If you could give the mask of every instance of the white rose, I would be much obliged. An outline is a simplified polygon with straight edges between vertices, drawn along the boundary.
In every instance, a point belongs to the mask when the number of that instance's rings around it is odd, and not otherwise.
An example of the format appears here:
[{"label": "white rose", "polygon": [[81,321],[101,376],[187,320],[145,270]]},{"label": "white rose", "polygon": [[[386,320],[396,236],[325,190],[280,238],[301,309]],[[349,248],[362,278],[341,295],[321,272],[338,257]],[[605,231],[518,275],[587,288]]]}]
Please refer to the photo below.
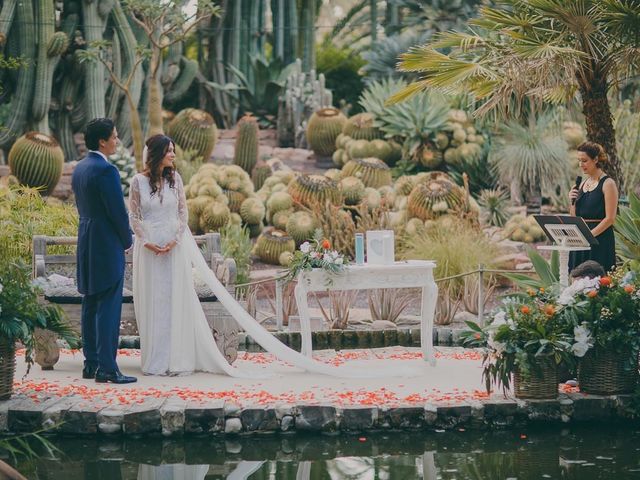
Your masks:
[{"label": "white rose", "polygon": [[588,343],[591,338],[589,329],[584,324],[574,327],[574,337],[576,342],[581,343]]},{"label": "white rose", "polygon": [[579,342],[572,345],[572,351],[575,356],[579,357],[583,357],[586,353],[590,347],[591,346],[587,343],[586,343]]},{"label": "white rose", "polygon": [[305,242],[300,245],[300,251],[301,251],[306,254],[310,252],[311,246],[309,242]]},{"label": "white rose", "polygon": [[334,263],[338,265],[342,265],[343,263],[343,258],[341,257],[337,257],[339,258],[335,259]]},{"label": "white rose", "polygon": [[498,311],[494,316],[494,318],[492,324],[493,325],[497,327],[499,326],[507,323],[506,318],[506,312],[504,311]]}]

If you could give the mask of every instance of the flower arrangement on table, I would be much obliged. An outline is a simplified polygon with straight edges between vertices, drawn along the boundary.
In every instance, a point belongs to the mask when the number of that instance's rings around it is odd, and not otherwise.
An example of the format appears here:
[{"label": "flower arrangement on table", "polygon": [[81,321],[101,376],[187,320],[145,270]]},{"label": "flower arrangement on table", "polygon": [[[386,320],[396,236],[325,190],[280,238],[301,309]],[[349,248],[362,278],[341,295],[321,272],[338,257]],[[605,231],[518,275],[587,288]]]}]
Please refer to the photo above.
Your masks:
[{"label": "flower arrangement on table", "polygon": [[559,294],[558,303],[563,306],[563,315],[567,324],[573,328],[575,341],[573,352],[578,357],[583,357],[591,348],[628,355],[627,369],[637,368],[637,360],[640,349],[640,279],[636,271],[620,269],[609,276],[577,279]]},{"label": "flower arrangement on table", "polygon": [[467,322],[469,329],[463,335],[465,345],[470,346],[486,345],[483,357],[483,371],[482,376],[489,393],[493,384],[501,386],[505,395],[510,386],[512,374],[517,374],[526,381],[532,377],[541,378],[548,369],[554,370],[562,362],[573,363],[572,345],[573,336],[561,314],[561,309],[555,302],[556,295],[542,288],[530,295],[518,295],[504,299],[502,305],[495,311],[490,322],[484,328],[473,322]]},{"label": "flower arrangement on table", "polygon": [[328,239],[322,237],[322,233],[319,229],[314,234],[314,238],[301,244],[299,248],[294,254],[289,264],[285,279],[286,283],[293,280],[303,271],[310,271],[314,269],[322,269],[329,273],[329,279],[333,275],[342,273],[348,262],[344,255],[331,248],[331,244]]}]

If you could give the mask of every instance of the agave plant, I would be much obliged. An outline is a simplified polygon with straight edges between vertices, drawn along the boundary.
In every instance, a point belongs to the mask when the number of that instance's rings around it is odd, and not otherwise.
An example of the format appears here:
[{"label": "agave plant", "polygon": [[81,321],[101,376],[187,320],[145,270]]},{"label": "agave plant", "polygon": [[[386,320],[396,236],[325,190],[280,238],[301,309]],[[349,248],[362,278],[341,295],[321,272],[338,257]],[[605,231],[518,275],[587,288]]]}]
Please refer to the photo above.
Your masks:
[{"label": "agave plant", "polygon": [[640,200],[636,194],[631,192],[629,196],[629,207],[620,207],[614,227],[616,235],[617,255],[625,261],[630,261],[634,262],[634,267],[638,267],[640,263]]},{"label": "agave plant", "polygon": [[509,214],[507,210],[510,204],[509,197],[506,191],[499,189],[485,189],[480,192],[478,199],[478,203],[484,212],[486,223],[492,226],[503,227],[509,218]]},{"label": "agave plant", "polygon": [[397,78],[412,79],[414,75],[397,71],[396,66],[400,55],[414,46],[419,45],[427,41],[432,32],[426,32],[422,33],[414,30],[403,32],[403,33],[382,39],[373,44],[370,50],[362,53],[362,58],[367,62],[361,69],[365,76],[364,81],[369,84],[375,81],[380,81],[389,78]]},{"label": "agave plant", "polygon": [[406,87],[408,83],[400,79],[387,79],[380,82],[373,82],[363,93],[360,102],[364,109],[375,116],[375,125],[382,130],[387,138],[397,138],[403,142],[404,157],[413,159],[417,157],[426,146],[432,144],[436,132],[446,127],[449,105],[444,96],[436,93],[428,93],[413,97],[407,101],[390,106],[385,103],[393,95]]},{"label": "agave plant", "polygon": [[512,201],[522,201],[518,196],[521,191],[535,196],[552,197],[557,196],[556,190],[558,186],[566,186],[570,184],[567,166],[567,144],[561,134],[549,130],[549,117],[545,116],[530,122],[526,126],[514,121],[507,122],[500,127],[497,135],[494,139],[489,155],[489,160],[504,185],[511,185]]}]

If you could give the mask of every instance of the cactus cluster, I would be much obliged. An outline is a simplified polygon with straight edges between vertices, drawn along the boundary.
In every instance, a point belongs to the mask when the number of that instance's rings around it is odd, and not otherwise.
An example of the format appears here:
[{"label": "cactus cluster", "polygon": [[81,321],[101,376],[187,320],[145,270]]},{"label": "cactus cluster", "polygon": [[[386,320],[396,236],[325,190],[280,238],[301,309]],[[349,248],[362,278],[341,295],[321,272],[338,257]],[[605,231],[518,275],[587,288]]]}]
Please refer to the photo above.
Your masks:
[{"label": "cactus cluster", "polygon": [[372,157],[380,159],[387,165],[392,166],[402,157],[402,147],[397,143],[391,140],[385,140],[377,138],[370,140],[364,139],[355,139],[342,132],[336,139],[336,150],[333,154],[332,158],[335,165],[341,167],[353,159],[366,158]]},{"label": "cactus cluster", "polygon": [[234,165],[216,165],[208,163],[202,166],[191,178],[185,189],[189,214],[189,226],[194,233],[205,233],[211,231],[217,231],[229,223],[243,223],[257,234],[261,228],[264,216],[264,207],[261,200],[256,196],[253,190],[253,185],[247,173],[239,167]]},{"label": "cactus cluster", "polygon": [[185,151],[191,151],[195,152],[195,156],[202,158],[204,162],[208,162],[218,138],[218,133],[217,128],[213,119],[207,112],[192,108],[188,108],[179,112],[169,123],[167,129],[167,134]]},{"label": "cactus cluster", "polygon": [[448,115],[447,130],[436,133],[433,144],[425,148],[421,153],[418,160],[425,166],[431,169],[440,167],[442,158],[446,164],[456,166],[473,161],[481,157],[485,140],[483,133],[477,131],[473,123],[464,110],[451,110]]},{"label": "cactus cluster", "polygon": [[504,232],[506,237],[514,241],[529,243],[532,243],[544,240],[545,236],[544,232],[535,220],[533,216],[513,215],[507,222],[504,227]]},{"label": "cactus cluster", "polygon": [[292,253],[295,251],[295,241],[284,231],[271,227],[264,230],[258,237],[254,246],[253,253],[265,263],[276,265],[280,265],[280,259],[286,251]]},{"label": "cactus cluster", "polygon": [[136,173],[135,161],[134,157],[130,154],[129,150],[121,144],[119,144],[115,153],[109,157],[109,161],[118,169],[120,175],[122,191],[125,196],[127,196],[129,192],[130,183]]},{"label": "cactus cluster", "polygon": [[306,137],[309,146],[317,156],[324,157],[330,156],[336,151],[336,138],[341,134],[343,126],[347,120],[340,110],[332,107],[327,107],[319,110],[313,113],[309,120],[306,131]]},{"label": "cactus cluster", "polygon": [[250,115],[246,115],[238,122],[237,129],[237,135],[235,145],[233,162],[244,170],[250,174],[256,165],[258,158],[258,148],[259,144],[258,137],[258,126],[257,119]]},{"label": "cactus cluster", "polygon": [[43,194],[48,195],[53,191],[61,176],[64,162],[64,154],[58,142],[52,137],[43,133],[35,132],[28,132],[16,141],[9,152],[8,159],[11,174],[15,176],[22,185],[39,188]]},{"label": "cactus cluster", "polygon": [[465,200],[465,191],[451,180],[447,175],[440,172],[432,172],[428,174],[424,174],[417,179],[417,183],[412,190],[407,199],[407,209],[410,218],[414,217],[424,221],[433,219],[448,214],[455,214],[463,204]]}]

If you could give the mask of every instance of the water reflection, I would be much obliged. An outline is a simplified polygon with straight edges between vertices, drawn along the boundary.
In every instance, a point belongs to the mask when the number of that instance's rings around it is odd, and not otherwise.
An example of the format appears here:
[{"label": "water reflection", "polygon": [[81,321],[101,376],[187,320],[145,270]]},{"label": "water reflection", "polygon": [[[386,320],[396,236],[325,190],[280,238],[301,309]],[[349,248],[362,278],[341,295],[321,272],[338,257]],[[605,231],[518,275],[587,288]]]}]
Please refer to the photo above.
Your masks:
[{"label": "water reflection", "polygon": [[579,480],[640,478],[640,432],[629,428],[606,428],[599,425],[588,429],[529,431],[508,431],[488,433],[462,432],[385,433],[372,436],[302,436],[294,435],[228,438],[202,438],[178,440],[153,439],[55,438],[53,443],[65,453],[61,458],[41,458],[32,462],[21,462],[16,466],[28,478],[38,480],[212,480],[217,479],[248,480],[385,480],[404,479],[453,480],[470,479],[474,480],[559,478]]}]

